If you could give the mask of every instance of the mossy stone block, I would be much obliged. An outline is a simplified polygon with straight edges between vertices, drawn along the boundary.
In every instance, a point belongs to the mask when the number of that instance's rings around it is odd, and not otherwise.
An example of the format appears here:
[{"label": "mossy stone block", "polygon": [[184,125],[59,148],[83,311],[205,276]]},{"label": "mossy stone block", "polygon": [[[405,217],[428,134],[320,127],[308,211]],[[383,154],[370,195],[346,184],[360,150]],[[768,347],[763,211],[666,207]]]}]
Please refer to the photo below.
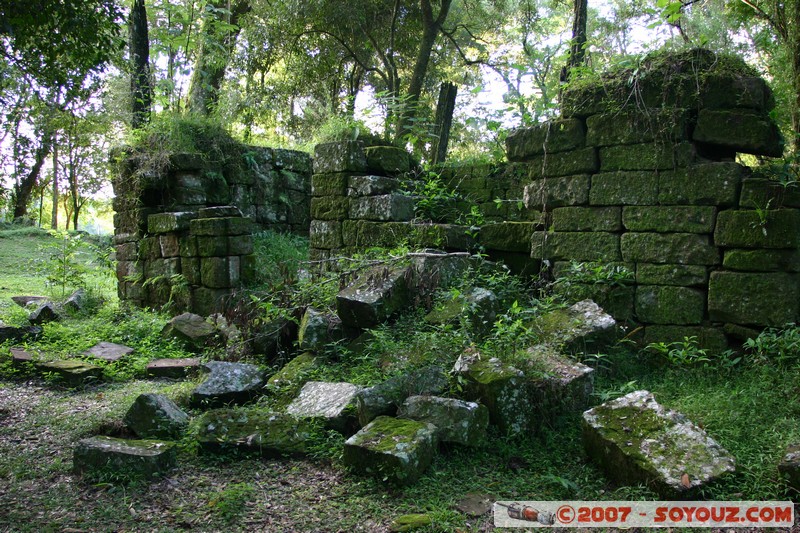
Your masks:
[{"label": "mossy stone block", "polygon": [[537,231],[532,234],[531,245],[531,257],[535,259],[591,261],[613,262],[621,260],[620,249],[620,236],[614,233],[598,232],[551,232]]},{"label": "mossy stone block", "polygon": [[620,322],[626,322],[634,317],[634,305],[635,287],[630,285],[613,285],[597,283],[570,283],[564,294],[570,301],[582,301],[588,299],[594,302],[615,319]]},{"label": "mossy stone block", "polygon": [[319,366],[319,360],[310,352],[304,352],[287,363],[277,372],[268,379],[266,388],[274,394],[278,394],[285,399],[294,398],[305,383],[309,380],[311,372]]},{"label": "mossy stone block", "polygon": [[701,323],[704,316],[706,297],[703,291],[686,287],[676,286],[639,286],[636,290],[636,313],[638,320],[645,323],[662,324],[696,325]]},{"label": "mossy stone block", "polygon": [[351,176],[348,181],[348,196],[376,196],[394,193],[400,190],[401,186],[401,181],[396,178],[381,176],[369,175],[367,176]]},{"label": "mossy stone block", "polygon": [[61,360],[57,361],[37,363],[36,366],[40,371],[56,374],[68,387],[77,387],[89,382],[101,380],[103,373],[102,368],[85,362],[80,360]]},{"label": "mossy stone block", "polygon": [[323,197],[313,197],[311,200],[311,215],[312,219],[321,220],[342,220],[347,218],[349,210],[349,201],[348,197],[329,196]]},{"label": "mossy stone block", "polygon": [[96,436],[79,441],[73,452],[73,469],[75,473],[85,475],[93,479],[103,479],[107,477],[121,477],[129,480],[142,479],[151,479],[165,474],[176,466],[177,462],[176,444],[158,440],[135,440],[121,439],[103,436]]},{"label": "mossy stone block", "polygon": [[550,177],[569,176],[587,173],[594,173],[600,168],[596,148],[585,148],[567,152],[563,152],[532,157],[528,165],[530,179],[538,179],[544,177]]},{"label": "mossy stone block", "polygon": [[228,255],[228,238],[224,236],[199,236],[194,238],[197,245],[197,255],[201,257],[223,257]]},{"label": "mossy stone block", "polygon": [[501,223],[483,225],[480,230],[479,239],[480,243],[488,249],[493,250],[530,253],[530,249],[531,237],[537,226],[535,223],[523,222],[499,222]]},{"label": "mossy stone block", "polygon": [[343,461],[345,465],[400,485],[408,485],[416,482],[431,463],[437,447],[437,428],[431,424],[413,420],[379,416],[346,441],[344,446]]},{"label": "mossy stone block", "polygon": [[312,196],[318,197],[321,196],[345,196],[347,192],[348,179],[350,178],[350,173],[333,173],[331,174],[314,174],[312,177]]},{"label": "mossy stone block", "polygon": [[622,215],[623,224],[627,230],[634,231],[654,232],[709,233],[713,232],[717,208],[709,206],[656,206],[652,207],[636,206],[625,206]]},{"label": "mossy stone block", "polygon": [[685,233],[674,233],[670,234],[629,232],[622,235],[620,245],[623,260],[627,262],[696,265],[717,265],[720,261],[720,254],[718,249],[710,242],[710,238],[705,235]]},{"label": "mossy stone block", "polygon": [[398,418],[407,418],[433,424],[438,430],[438,438],[440,442],[451,442],[466,446],[480,446],[486,438],[486,431],[489,421],[489,413],[486,407],[477,403],[450,398],[414,395],[406,399],[398,413]]},{"label": "mossy stone block", "polygon": [[410,267],[401,268],[375,267],[364,272],[352,283],[338,294],[336,298],[337,315],[341,318],[343,324],[352,328],[365,329],[375,327],[399,311],[409,302],[410,294],[410,279],[412,274]]},{"label": "mossy stone block", "polygon": [[412,197],[397,193],[392,194],[354,198],[350,200],[349,207],[349,218],[354,219],[360,219],[378,221],[410,221],[414,216],[415,201]]},{"label": "mossy stone block", "polygon": [[392,146],[373,146],[364,149],[366,160],[367,170],[381,174],[392,176],[408,172],[411,166],[409,154],[404,150],[400,148]]},{"label": "mossy stone block", "polygon": [[684,142],[676,145],[672,144],[650,143],[611,146],[600,148],[599,154],[600,158],[600,168],[602,172],[626,170],[669,170],[689,166],[696,156],[694,146],[690,143]]},{"label": "mossy stone block", "polygon": [[778,327],[797,320],[800,292],[797,275],[785,273],[750,273],[721,271],[711,273],[709,285],[708,307],[710,319],[716,322],[730,322],[735,324]]},{"label": "mossy stone block", "polygon": [[315,248],[330,249],[340,248],[343,246],[342,233],[342,222],[334,221],[311,220],[309,237],[311,247]]},{"label": "mossy stone block", "polygon": [[188,230],[190,221],[198,217],[196,212],[192,211],[188,212],[158,213],[147,216],[148,232],[154,234],[176,232]]},{"label": "mossy stone block", "polygon": [[630,94],[630,89],[627,85],[626,80],[612,77],[601,82],[577,83],[568,84],[563,88],[561,96],[561,111],[563,117],[587,117],[591,115],[618,112],[622,106],[620,100],[620,94]]},{"label": "mossy stone block", "polygon": [[649,109],[642,112],[618,112],[594,115],[587,118],[587,128],[586,141],[588,146],[607,146],[645,143],[655,141],[664,142],[685,140],[687,136],[688,121],[686,111],[674,109]]},{"label": "mossy stone block", "polygon": [[728,148],[740,152],[771,157],[780,157],[783,152],[783,141],[777,126],[766,114],[748,110],[722,110],[702,109],[699,113],[696,127],[693,133],[693,140],[700,142]]},{"label": "mossy stone block", "polygon": [[752,209],[755,208],[763,209],[794,208],[800,208],[800,186],[796,183],[789,185],[785,185],[773,180],[761,178],[750,178],[742,181],[742,189],[739,202],[740,207]]},{"label": "mossy stone block", "polygon": [[796,250],[762,249],[732,249],[724,251],[723,266],[727,269],[740,271],[763,272],[800,272],[800,253]]},{"label": "mossy stone block", "polygon": [[195,219],[190,222],[190,231],[192,235],[199,236],[215,236],[242,235],[252,233],[252,223],[248,218],[238,217],[222,217],[216,218]]},{"label": "mossy stone block", "polygon": [[327,173],[350,172],[365,172],[367,169],[367,161],[364,150],[364,143],[361,141],[339,141],[320,144],[316,146],[313,161],[313,172],[316,174]]},{"label": "mossy stone block", "polygon": [[584,205],[588,203],[589,197],[590,179],[589,175],[571,176],[539,179],[524,188],[524,205],[529,209],[537,209],[568,206]]},{"label": "mossy stone block", "polygon": [[611,172],[592,175],[589,199],[591,205],[653,205],[657,203],[658,193],[658,174],[650,172]]},{"label": "mossy stone block", "polygon": [[149,261],[157,259],[161,257],[161,251],[160,242],[157,236],[153,237],[147,237],[140,239],[138,247],[138,257],[140,260]]},{"label": "mossy stone block", "polygon": [[708,484],[723,476],[735,471],[734,458],[699,427],[692,423],[682,414],[668,410],[656,402],[649,391],[636,391],[583,413],[583,443],[589,457],[618,482],[626,484],[647,484],[665,498],[688,497],[697,494]]},{"label": "mossy stone block", "polygon": [[706,267],[698,265],[668,264],[661,264],[639,263],[636,267],[636,283],[642,285],[662,285],[685,286],[704,285],[707,281],[708,276]]},{"label": "mossy stone block", "polygon": [[703,109],[727,109],[744,108],[759,111],[770,111],[774,104],[771,91],[765,81],[759,77],[734,74],[715,73],[705,75],[700,95],[700,104]]},{"label": "mossy stone block", "polygon": [[259,408],[243,409],[232,409],[222,408],[208,411],[202,414],[197,422],[198,427],[197,440],[203,450],[216,453],[230,451],[234,449],[257,452],[266,456],[278,456],[304,454],[307,450],[307,441],[312,435],[312,422],[281,413],[272,413]]},{"label": "mossy stone block", "polygon": [[658,188],[658,203],[662,205],[711,205],[721,207],[737,205],[739,188],[745,171],[744,167],[736,163],[730,162],[719,162],[692,166],[685,169],[660,173]]},{"label": "mossy stone block", "polygon": [[790,209],[782,209],[763,212],[751,210],[730,210],[722,211],[718,214],[714,239],[717,246],[741,248],[797,248],[800,241],[800,210]]},{"label": "mossy stone block", "polygon": [[[233,276],[231,275],[232,263],[228,257],[203,257],[201,260],[201,284],[207,287],[219,289],[232,287]],[[238,271],[235,276],[238,278]]]},{"label": "mossy stone block", "polygon": [[552,226],[556,232],[565,231],[593,231],[614,232],[622,229],[621,216],[621,207],[565,207],[553,209]]},{"label": "mossy stone block", "polygon": [[227,254],[233,256],[242,256],[252,254],[254,250],[253,237],[250,235],[240,235],[240,236],[227,237]]},{"label": "mossy stone block", "polygon": [[509,161],[523,161],[532,156],[562,152],[583,148],[585,141],[585,128],[582,121],[576,119],[553,120],[543,124],[517,129],[511,132],[506,139],[507,156]]},{"label": "mossy stone block", "polygon": [[688,337],[694,337],[699,347],[706,350],[711,356],[724,352],[728,347],[728,342],[725,333],[719,328],[704,326],[670,325],[647,325],[644,329],[642,344],[646,346],[651,343],[663,343],[683,342]]}]

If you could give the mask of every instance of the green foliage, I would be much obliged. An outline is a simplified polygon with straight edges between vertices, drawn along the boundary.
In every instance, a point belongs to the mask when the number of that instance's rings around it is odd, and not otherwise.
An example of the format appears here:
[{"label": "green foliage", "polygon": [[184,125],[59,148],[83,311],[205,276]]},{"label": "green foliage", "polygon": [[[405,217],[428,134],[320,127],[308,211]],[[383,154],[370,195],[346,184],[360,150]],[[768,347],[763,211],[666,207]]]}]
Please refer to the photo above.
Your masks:
[{"label": "green foliage", "polygon": [[664,357],[671,365],[682,367],[688,367],[695,366],[701,363],[705,365],[711,362],[706,350],[699,347],[697,337],[693,336],[687,336],[681,341],[677,341],[669,343],[664,342],[652,343],[648,344],[645,349]]},{"label": "green foliage", "polygon": [[304,262],[308,260],[308,239],[300,236],[270,231],[265,231],[253,235],[254,253],[256,257],[257,270],[254,285],[268,291],[275,291],[297,282]]},{"label": "green foliage", "polygon": [[313,144],[317,144],[326,142],[356,140],[363,136],[371,136],[370,128],[362,121],[348,116],[333,115],[326,120],[317,130]]},{"label": "green foliage", "polygon": [[43,245],[42,258],[37,265],[38,272],[46,277],[48,286],[59,290],[59,297],[65,297],[68,290],[87,287],[87,278],[91,267],[101,270],[107,274],[111,273],[108,248],[100,248],[85,241],[83,234],[58,231],[48,231],[53,238]]},{"label": "green foliage", "polygon": [[774,362],[782,366],[795,365],[800,359],[800,328],[793,324],[788,324],[781,328],[769,328],[763,331],[755,338],[747,339],[743,346],[756,357],[761,360]]},{"label": "green foliage", "polygon": [[460,204],[464,199],[457,191],[445,185],[440,175],[434,172],[427,172],[422,175],[420,179],[413,182],[412,195],[418,197],[415,206],[415,213],[418,219],[427,220],[438,223],[455,222],[465,213]]},{"label": "green foliage", "polygon": [[571,261],[569,265],[552,284],[551,288],[554,294],[566,301],[577,301],[586,297],[587,287],[599,288],[603,286],[612,287],[618,287],[630,285],[634,280],[634,273],[623,265],[608,264],[600,262],[585,262]]},{"label": "green foliage", "polygon": [[224,520],[230,522],[239,517],[244,511],[248,503],[253,499],[256,489],[255,485],[245,482],[240,483],[232,483],[228,485],[222,490],[211,495],[208,501],[208,506],[211,511],[216,514]]}]

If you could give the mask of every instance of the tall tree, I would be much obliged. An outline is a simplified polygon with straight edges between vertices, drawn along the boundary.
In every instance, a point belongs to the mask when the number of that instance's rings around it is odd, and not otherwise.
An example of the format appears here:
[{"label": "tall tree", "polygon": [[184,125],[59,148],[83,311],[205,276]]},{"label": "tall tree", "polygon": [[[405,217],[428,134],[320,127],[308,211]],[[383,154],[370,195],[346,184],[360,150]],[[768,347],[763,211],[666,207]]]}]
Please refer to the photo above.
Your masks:
[{"label": "tall tree", "polygon": [[570,52],[567,64],[562,71],[561,78],[562,81],[568,81],[573,70],[581,66],[585,63],[587,36],[588,4],[588,0],[574,0],[573,7],[573,19],[572,38],[570,48]]},{"label": "tall tree", "polygon": [[206,4],[201,43],[197,56],[189,88],[189,108],[191,112],[208,116],[218,104],[220,88],[230,61],[240,30],[240,18],[251,10],[249,0],[215,0]]},{"label": "tall tree", "polygon": [[131,124],[132,128],[137,129],[146,124],[149,120],[151,110],[152,96],[149,61],[150,54],[149,47],[147,12],[144,0],[134,0],[129,17],[129,48],[131,67],[131,109],[132,113]]}]

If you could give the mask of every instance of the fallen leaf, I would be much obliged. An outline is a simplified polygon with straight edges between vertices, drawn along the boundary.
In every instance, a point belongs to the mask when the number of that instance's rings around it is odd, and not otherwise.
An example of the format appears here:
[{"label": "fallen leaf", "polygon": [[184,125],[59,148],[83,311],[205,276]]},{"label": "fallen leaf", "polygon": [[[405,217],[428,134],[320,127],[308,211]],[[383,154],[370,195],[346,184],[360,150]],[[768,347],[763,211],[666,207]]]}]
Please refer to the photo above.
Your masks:
[{"label": "fallen leaf", "polygon": [[684,487],[689,488],[691,488],[691,484],[688,473],[684,473],[681,477],[681,483]]}]

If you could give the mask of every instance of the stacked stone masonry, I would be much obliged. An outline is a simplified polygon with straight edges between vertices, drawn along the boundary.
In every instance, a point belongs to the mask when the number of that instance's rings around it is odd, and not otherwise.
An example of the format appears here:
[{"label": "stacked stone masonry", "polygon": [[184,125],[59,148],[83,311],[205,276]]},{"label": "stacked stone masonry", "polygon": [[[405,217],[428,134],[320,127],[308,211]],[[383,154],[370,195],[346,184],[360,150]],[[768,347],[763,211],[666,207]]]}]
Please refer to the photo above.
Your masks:
[{"label": "stacked stone masonry", "polygon": [[310,221],[311,160],[307,153],[258,147],[241,147],[241,151],[223,163],[211,164],[199,154],[173,154],[159,171],[146,168],[140,153],[117,154],[118,171],[114,183],[115,235],[118,287],[120,299],[140,306],[161,308],[167,305],[172,312],[192,311],[205,316],[217,311],[230,294],[253,275],[254,262],[252,232],[262,229],[307,234]]},{"label": "stacked stone masonry", "polygon": [[627,286],[597,288],[594,298],[620,320],[640,323],[643,342],[680,340],[695,335],[704,347],[721,349],[731,340],[767,326],[778,326],[798,320],[800,256],[800,190],[758,177],[735,160],[738,153],[772,157],[782,155],[782,140],[768,113],[775,104],[764,80],[747,73],[718,72],[703,51],[689,58],[707,71],[674,68],[680,75],[643,83],[641,98],[594,86],[568,89],[562,97],[562,117],[541,125],[516,130],[507,137],[507,165],[441,168],[441,179],[479,207],[486,221],[479,231],[458,225],[419,223],[412,219],[414,206],[396,192],[395,175],[370,166],[359,142],[319,145],[314,162],[311,244],[316,259],[404,241],[453,250],[473,250],[479,245],[492,256],[526,257],[530,271],[548,270],[557,278],[572,261],[624,265],[635,279]]}]

